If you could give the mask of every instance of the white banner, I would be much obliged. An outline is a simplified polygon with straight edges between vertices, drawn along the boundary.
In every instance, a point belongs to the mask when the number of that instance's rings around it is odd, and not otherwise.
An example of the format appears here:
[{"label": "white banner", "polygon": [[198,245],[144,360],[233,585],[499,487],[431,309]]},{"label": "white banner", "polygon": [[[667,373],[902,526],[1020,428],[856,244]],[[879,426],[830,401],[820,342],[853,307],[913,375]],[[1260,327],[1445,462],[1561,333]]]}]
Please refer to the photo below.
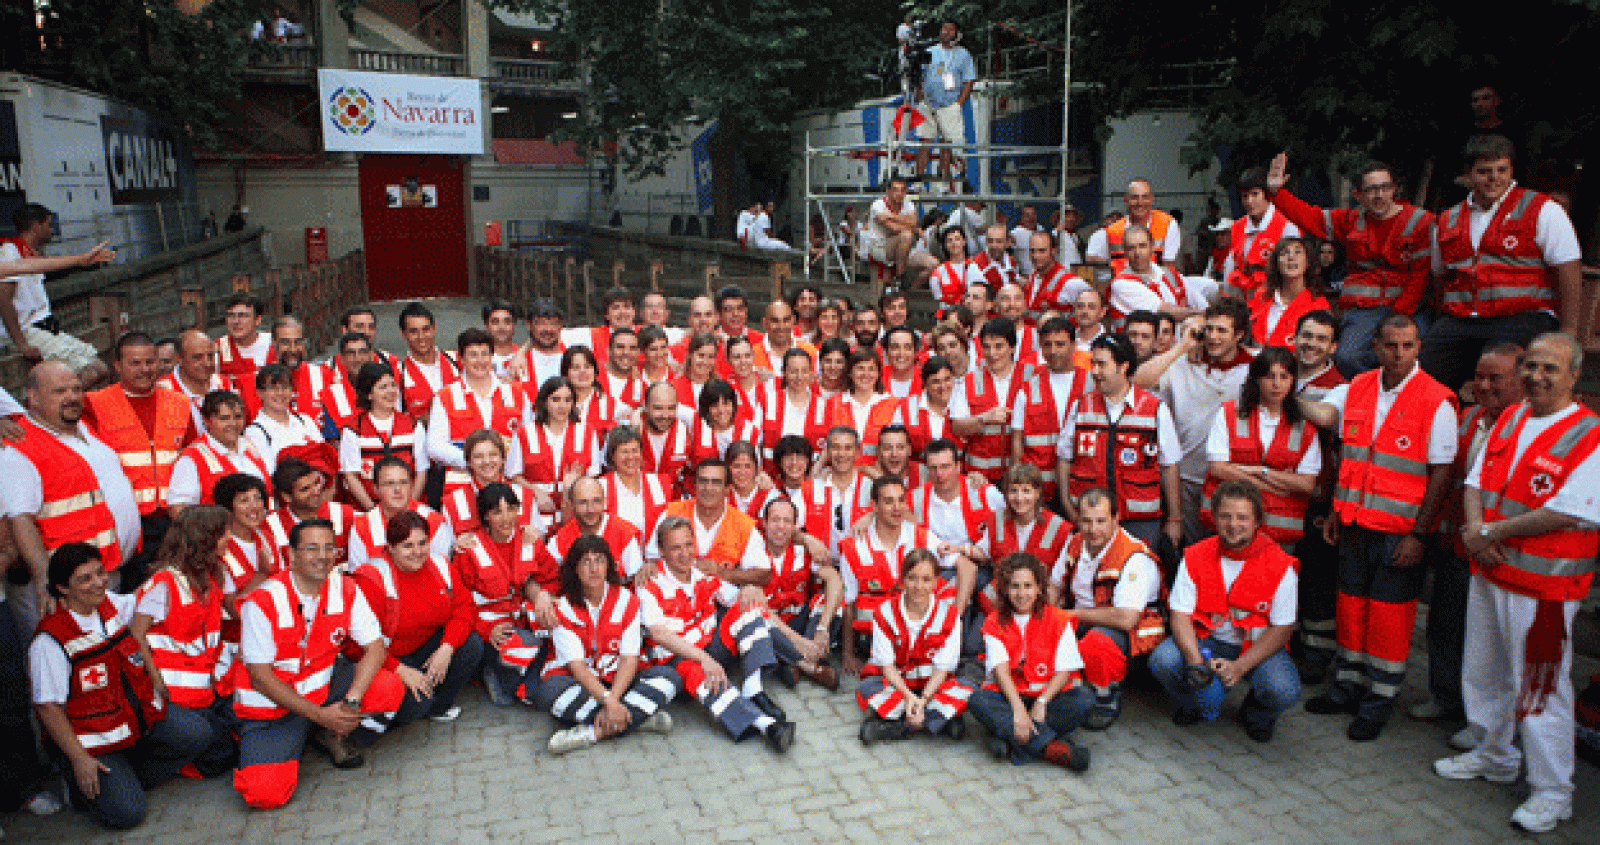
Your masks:
[{"label": "white banner", "polygon": [[478,155],[484,153],[483,126],[486,116],[482,104],[480,84],[477,79],[416,76],[331,69],[318,69],[325,150],[338,152],[439,153]]}]

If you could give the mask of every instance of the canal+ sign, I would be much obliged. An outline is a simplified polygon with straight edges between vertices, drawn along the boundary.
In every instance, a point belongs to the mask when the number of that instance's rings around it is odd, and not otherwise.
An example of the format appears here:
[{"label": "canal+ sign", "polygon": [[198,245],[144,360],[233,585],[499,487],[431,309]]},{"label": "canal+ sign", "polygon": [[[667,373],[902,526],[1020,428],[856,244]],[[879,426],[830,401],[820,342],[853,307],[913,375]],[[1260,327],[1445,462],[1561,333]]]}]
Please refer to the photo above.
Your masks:
[{"label": "canal+ sign", "polygon": [[476,155],[484,153],[485,114],[479,80],[320,69],[319,76],[322,135],[327,152],[437,153]]}]

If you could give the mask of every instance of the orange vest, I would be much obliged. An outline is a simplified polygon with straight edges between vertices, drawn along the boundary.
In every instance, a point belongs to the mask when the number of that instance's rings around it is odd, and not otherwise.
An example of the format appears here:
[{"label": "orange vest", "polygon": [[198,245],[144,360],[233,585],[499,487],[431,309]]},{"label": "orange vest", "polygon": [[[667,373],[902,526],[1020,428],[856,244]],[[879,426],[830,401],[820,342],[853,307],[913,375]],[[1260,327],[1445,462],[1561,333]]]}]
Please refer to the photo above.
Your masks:
[{"label": "orange vest", "polygon": [[113,385],[85,395],[84,399],[93,409],[97,436],[117,454],[133,490],[141,515],[148,515],[165,507],[167,490],[173,467],[183,447],[191,423],[189,403],[182,395],[158,386],[153,392],[156,398],[155,431],[147,433],[120,385]]},{"label": "orange vest", "polygon": [[[321,706],[327,698],[336,658],[349,635],[353,606],[359,595],[357,584],[337,570],[330,573],[320,591],[308,631],[301,604],[292,580],[292,570],[286,569],[262,583],[242,601],[256,605],[271,625],[275,656],[271,664],[273,674],[297,693],[315,705]],[[234,703],[235,714],[242,719],[272,720],[285,715],[288,711],[254,688],[247,671],[238,674]]]},{"label": "orange vest", "polygon": [[[1173,218],[1164,211],[1153,209],[1147,227],[1152,235],[1154,250],[1151,261],[1158,263],[1175,261],[1178,256],[1166,256],[1163,252],[1168,226],[1176,224]],[[1122,217],[1106,228],[1106,240],[1110,266],[1120,272],[1126,265],[1126,253],[1123,245],[1125,231],[1129,222],[1128,218]]]},{"label": "orange vest", "polygon": [[[1033,366],[1018,363],[1013,369],[1006,394],[1001,396],[991,371],[985,366],[964,376],[964,389],[970,412],[975,417],[997,407],[1010,409],[1025,383],[1034,376]],[[977,433],[969,436],[967,443],[967,459],[968,467],[981,473],[993,483],[998,482],[1003,474],[1011,454],[1010,417],[1002,424],[984,424]]]},{"label": "orange vest", "polygon": [[[1526,401],[1502,414],[1490,433],[1484,449],[1480,483],[1484,522],[1489,523],[1516,517],[1543,506],[1568,483],[1570,473],[1600,447],[1600,418],[1583,406],[1538,435],[1514,464],[1513,457],[1519,436],[1531,410]],[[1489,580],[1513,592],[1541,599],[1579,601],[1588,595],[1600,547],[1600,529],[1577,527],[1504,539],[1506,564],[1489,567],[1473,561],[1473,568]]]},{"label": "orange vest", "polygon": [[[755,529],[755,520],[728,506],[709,547],[697,550],[700,557],[717,563],[722,566],[733,568],[738,566],[748,542]],[[664,510],[665,514],[683,517],[698,525],[695,509],[695,502],[691,500],[683,500],[669,503]],[[696,532],[698,545],[698,528]]]},{"label": "orange vest", "polygon": [[[878,437],[883,427],[892,422],[901,404],[901,400],[884,393],[883,397],[869,407],[865,427],[857,430],[860,439],[860,451],[857,461],[857,466],[869,466],[876,461]],[[844,426],[857,429],[854,412],[846,403],[847,392],[842,392],[828,400],[828,414],[831,426]]]},{"label": "orange vest", "polygon": [[1428,478],[1427,451],[1432,420],[1441,404],[1455,405],[1455,395],[1418,367],[1394,402],[1381,431],[1374,431],[1376,405],[1382,370],[1366,371],[1351,382],[1346,398],[1342,432],[1342,455],[1333,507],[1340,521],[1387,533],[1403,534],[1411,531],[1424,500]]},{"label": "orange vest", "polygon": [[[1127,562],[1133,554],[1142,553],[1156,561],[1156,557],[1146,545],[1119,528],[1102,556],[1091,585],[1094,607],[1114,607],[1114,594]],[[1134,627],[1129,633],[1129,656],[1138,656],[1152,651],[1166,637],[1166,627],[1162,612],[1166,591],[1163,587],[1154,601],[1143,609]],[[1081,534],[1075,534],[1066,545],[1071,569],[1075,569],[1083,550],[1084,540]],[[1070,588],[1074,576],[1069,568],[1066,578],[1068,588],[1065,592],[1067,601],[1074,602]]]},{"label": "orange vest", "polygon": [[[1229,422],[1230,463],[1246,466],[1265,466],[1273,470],[1294,473],[1311,445],[1315,432],[1314,427],[1304,419],[1296,426],[1281,418],[1271,443],[1262,447],[1259,413],[1250,413],[1247,419],[1239,419],[1236,400],[1229,400],[1222,405],[1222,413]],[[1297,543],[1303,534],[1304,519],[1310,498],[1298,495],[1283,495],[1261,490],[1265,514],[1262,531],[1279,544]],[[1215,524],[1210,507],[1211,496],[1221,482],[1208,474],[1201,495],[1201,517],[1208,530],[1215,531]]]},{"label": "orange vest", "polygon": [[[1076,636],[1076,618],[1061,608],[1041,603],[1029,621],[1025,631],[1019,631],[1012,616],[993,613],[986,618],[981,630],[984,637],[993,637],[1003,642],[1008,659],[1007,669],[1019,694],[1026,698],[1036,697],[1045,691],[1055,674],[1055,656],[1062,637]],[[1074,671],[1068,687],[1079,684],[1080,672]],[[992,681],[984,684],[984,689],[999,690],[998,684]]]},{"label": "orange vest", "polygon": [[1544,263],[1542,251],[1535,239],[1539,214],[1549,197],[1516,185],[1502,198],[1476,249],[1471,243],[1471,198],[1446,212],[1440,219],[1437,232],[1439,255],[1447,269],[1441,310],[1455,317],[1493,317],[1513,315],[1538,310],[1556,311],[1557,303],[1555,273]]},{"label": "orange vest", "polygon": [[191,709],[208,708],[215,697],[214,684],[224,673],[222,626],[222,585],[213,585],[202,600],[197,594],[188,578],[170,566],[155,573],[137,592],[141,598],[157,585],[166,586],[168,605],[166,618],[152,623],[145,636],[155,666],[160,671],[172,703]]},{"label": "orange vest", "polygon": [[109,597],[96,608],[106,633],[84,631],[63,602],[40,622],[38,632],[53,639],[63,649],[70,664],[70,687],[63,710],[80,745],[93,757],[129,749],[166,715],[164,704],[155,697],[153,684],[139,652],[138,646]]},{"label": "orange vest", "polygon": [[1142,388],[1129,387],[1133,394],[1132,407],[1126,408],[1114,426],[1108,413],[1104,394],[1097,390],[1090,391],[1077,403],[1073,452],[1068,481],[1069,495],[1075,500],[1091,487],[1104,486],[1114,489],[1123,518],[1131,520],[1155,519],[1162,515],[1161,468],[1159,464],[1158,425],[1159,398]]},{"label": "orange vest", "polygon": [[84,542],[99,548],[107,572],[116,569],[124,562],[115,520],[92,468],[80,455],[24,415],[19,421],[26,433],[22,440],[7,444],[24,454],[39,472],[42,485],[42,502],[36,521],[44,547],[51,551],[69,542]]},{"label": "orange vest", "polygon": [[1260,533],[1244,551],[1244,566],[1231,585],[1226,585],[1222,571],[1220,538],[1213,536],[1191,546],[1185,551],[1184,564],[1196,589],[1195,607],[1190,617],[1197,637],[1203,640],[1228,621],[1243,633],[1242,651],[1247,651],[1261,631],[1269,626],[1272,600],[1286,571],[1296,564],[1294,559],[1268,537]]}]

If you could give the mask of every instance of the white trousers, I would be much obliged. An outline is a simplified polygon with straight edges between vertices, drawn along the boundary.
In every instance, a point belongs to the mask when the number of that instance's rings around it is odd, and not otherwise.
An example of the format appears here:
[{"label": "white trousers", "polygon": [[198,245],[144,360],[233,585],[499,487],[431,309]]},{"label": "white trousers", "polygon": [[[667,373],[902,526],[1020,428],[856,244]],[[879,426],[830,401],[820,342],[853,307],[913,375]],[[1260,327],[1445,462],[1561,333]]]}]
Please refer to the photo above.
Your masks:
[{"label": "white trousers", "polygon": [[[99,360],[97,350],[91,345],[68,333],[51,333],[30,325],[23,325],[22,331],[27,343],[35,347],[40,351],[43,360],[60,361],[76,372]],[[16,348],[9,338],[0,338],[0,348],[7,347]]]},{"label": "white trousers", "polygon": [[[1538,600],[1506,590],[1475,574],[1469,589],[1462,677],[1464,710],[1469,721],[1485,734],[1473,754],[1496,767],[1517,767],[1525,753],[1527,760],[1527,778],[1534,797],[1542,795],[1568,802],[1572,798],[1575,761],[1575,695],[1571,677],[1573,656],[1572,624],[1580,602],[1567,601],[1562,608],[1568,635],[1555,690],[1548,696],[1542,713],[1515,720],[1515,705],[1524,672],[1524,643],[1537,611]],[[1522,734],[1522,752],[1512,744],[1519,726]]]}]

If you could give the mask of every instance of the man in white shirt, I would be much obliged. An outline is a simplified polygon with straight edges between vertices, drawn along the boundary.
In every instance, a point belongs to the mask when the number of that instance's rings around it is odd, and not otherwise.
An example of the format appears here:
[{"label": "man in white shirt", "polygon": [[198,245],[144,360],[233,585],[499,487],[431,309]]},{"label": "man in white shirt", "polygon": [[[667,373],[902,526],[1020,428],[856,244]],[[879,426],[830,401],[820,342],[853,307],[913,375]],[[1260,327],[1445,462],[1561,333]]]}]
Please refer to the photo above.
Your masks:
[{"label": "man in white shirt", "polygon": [[0,345],[8,341],[25,358],[32,360],[56,360],[64,362],[76,372],[96,362],[97,352],[94,347],[63,331],[53,317],[44,279],[45,273],[76,266],[88,267],[112,259],[116,254],[102,243],[81,255],[45,259],[41,251],[54,238],[54,214],[42,205],[28,203],[14,211],[12,221],[18,236],[0,242],[0,262],[15,262],[30,258],[37,264],[33,272],[0,278]]},{"label": "man in white shirt", "polygon": [[742,244],[750,245],[751,232],[761,208],[761,203],[753,202],[750,206],[740,211],[736,220],[735,233],[735,239]]},{"label": "man in white shirt", "polygon": [[1076,328],[1075,335],[1077,351],[1083,356],[1087,356],[1094,340],[1106,333],[1103,321],[1106,313],[1104,297],[1092,287],[1078,293],[1074,298],[1071,318]]},{"label": "man in white shirt", "polygon": [[1109,265],[1119,272],[1125,265],[1124,234],[1127,227],[1135,224],[1143,226],[1150,231],[1158,248],[1156,261],[1173,267],[1176,263],[1181,245],[1181,229],[1172,216],[1155,208],[1155,197],[1153,186],[1148,179],[1133,179],[1127,187],[1124,197],[1127,214],[1095,232],[1091,237],[1086,249],[1085,262],[1092,264]]},{"label": "man in white shirt", "polygon": [[890,179],[885,196],[874,201],[869,211],[867,225],[863,232],[863,244],[870,258],[889,267],[891,273],[902,281],[904,287],[911,288],[918,286],[937,265],[937,260],[927,253],[911,255],[920,235],[915,207],[906,200],[910,181],[905,176],[895,176]]},{"label": "man in white shirt", "polygon": [[756,204],[757,213],[750,229],[750,245],[756,249],[777,250],[787,250],[792,248],[785,242],[772,236],[771,214],[775,204],[769,201],[764,204]]},{"label": "man in white shirt", "polygon": [[1041,231],[1038,224],[1036,208],[1030,204],[1023,204],[1018,211],[1018,223],[1010,231],[1010,241],[1015,253],[1015,266],[1019,277],[1025,278],[1032,274],[1035,268],[1030,252],[1031,236]]}]

